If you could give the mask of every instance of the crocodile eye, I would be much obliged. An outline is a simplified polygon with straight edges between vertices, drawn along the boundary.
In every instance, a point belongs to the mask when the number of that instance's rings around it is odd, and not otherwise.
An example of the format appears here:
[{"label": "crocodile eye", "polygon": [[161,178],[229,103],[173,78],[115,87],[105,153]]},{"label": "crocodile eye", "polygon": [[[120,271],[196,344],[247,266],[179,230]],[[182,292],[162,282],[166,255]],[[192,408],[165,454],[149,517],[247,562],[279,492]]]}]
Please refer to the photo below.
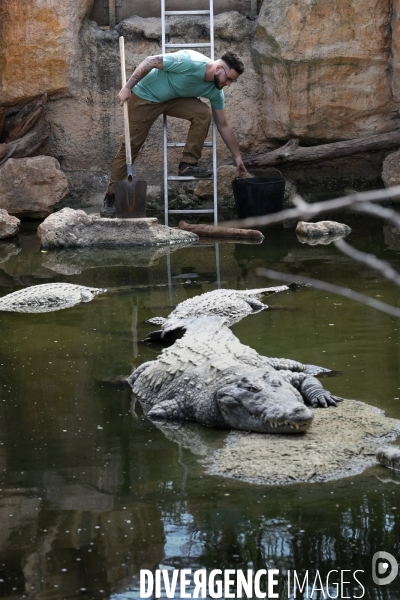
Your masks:
[{"label": "crocodile eye", "polygon": [[246,387],[247,390],[253,392],[259,392],[261,388],[257,386],[253,385],[250,385]]}]

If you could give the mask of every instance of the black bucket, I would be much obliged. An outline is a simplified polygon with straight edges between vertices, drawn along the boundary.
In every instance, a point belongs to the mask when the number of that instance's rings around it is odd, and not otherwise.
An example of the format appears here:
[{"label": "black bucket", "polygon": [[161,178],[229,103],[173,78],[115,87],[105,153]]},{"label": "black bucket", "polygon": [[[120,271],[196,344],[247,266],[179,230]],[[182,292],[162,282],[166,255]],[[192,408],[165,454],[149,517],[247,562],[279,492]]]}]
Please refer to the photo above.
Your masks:
[{"label": "black bucket", "polygon": [[[280,171],[276,169],[267,177],[243,178],[237,178],[232,181],[232,186],[237,210],[238,218],[244,218],[264,215],[281,211],[283,207],[285,187],[286,180],[283,177]],[[274,175],[276,172],[279,176]]]}]

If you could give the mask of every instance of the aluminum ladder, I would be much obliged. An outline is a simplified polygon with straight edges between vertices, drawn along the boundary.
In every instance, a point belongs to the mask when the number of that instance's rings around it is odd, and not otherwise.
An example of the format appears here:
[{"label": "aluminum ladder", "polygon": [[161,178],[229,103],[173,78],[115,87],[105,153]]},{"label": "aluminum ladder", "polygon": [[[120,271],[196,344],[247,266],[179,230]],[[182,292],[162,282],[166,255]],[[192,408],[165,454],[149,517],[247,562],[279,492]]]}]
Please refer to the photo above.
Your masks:
[{"label": "aluminum ladder", "polygon": [[[209,48],[211,60],[214,60],[214,19],[213,0],[210,0],[210,10],[173,11],[165,11],[165,4],[166,0],[161,0],[162,45],[162,53],[165,54],[168,48],[177,50],[183,48]],[[216,127],[214,121],[212,123],[212,142],[205,142],[203,147],[212,147],[213,151],[213,177],[207,178],[213,180],[213,190],[214,204],[212,209],[174,210],[169,210],[168,197],[168,185],[169,181],[199,181],[199,179],[192,176],[180,176],[168,175],[168,148],[184,147],[186,143],[176,143],[168,142],[167,127],[167,118],[164,114],[163,119],[164,172],[164,199],[165,225],[168,225],[169,218],[169,214],[213,214],[214,221],[214,225],[218,225],[217,184],[217,167],[216,144]],[[183,16],[186,15],[209,15],[210,21],[210,43],[205,43],[177,44],[166,43],[166,16]]]}]

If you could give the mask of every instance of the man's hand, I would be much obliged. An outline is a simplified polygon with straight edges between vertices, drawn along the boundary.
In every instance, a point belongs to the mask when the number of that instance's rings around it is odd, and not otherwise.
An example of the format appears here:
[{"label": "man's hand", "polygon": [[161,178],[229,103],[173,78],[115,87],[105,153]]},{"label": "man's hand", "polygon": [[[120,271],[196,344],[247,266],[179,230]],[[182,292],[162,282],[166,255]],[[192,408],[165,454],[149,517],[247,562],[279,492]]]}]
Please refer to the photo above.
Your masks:
[{"label": "man's hand", "polygon": [[238,177],[243,177],[247,174],[247,170],[242,160],[241,156],[234,158],[234,161],[237,172]]},{"label": "man's hand", "polygon": [[128,88],[124,86],[120,91],[118,95],[120,102],[120,104],[121,108],[124,104],[124,102],[128,100],[131,94],[131,90]]}]

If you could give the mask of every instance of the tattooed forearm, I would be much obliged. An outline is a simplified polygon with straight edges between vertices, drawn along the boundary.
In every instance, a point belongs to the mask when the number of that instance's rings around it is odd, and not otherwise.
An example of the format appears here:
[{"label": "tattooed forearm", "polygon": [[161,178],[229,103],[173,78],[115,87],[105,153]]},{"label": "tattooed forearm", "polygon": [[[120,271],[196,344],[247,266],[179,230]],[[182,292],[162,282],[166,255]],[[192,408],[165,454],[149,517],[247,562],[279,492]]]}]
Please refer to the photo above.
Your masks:
[{"label": "tattooed forearm", "polygon": [[164,56],[160,55],[148,57],[141,62],[135,70],[127,82],[126,87],[132,90],[133,87],[150,72],[153,68],[162,69],[163,67],[163,57]]}]

